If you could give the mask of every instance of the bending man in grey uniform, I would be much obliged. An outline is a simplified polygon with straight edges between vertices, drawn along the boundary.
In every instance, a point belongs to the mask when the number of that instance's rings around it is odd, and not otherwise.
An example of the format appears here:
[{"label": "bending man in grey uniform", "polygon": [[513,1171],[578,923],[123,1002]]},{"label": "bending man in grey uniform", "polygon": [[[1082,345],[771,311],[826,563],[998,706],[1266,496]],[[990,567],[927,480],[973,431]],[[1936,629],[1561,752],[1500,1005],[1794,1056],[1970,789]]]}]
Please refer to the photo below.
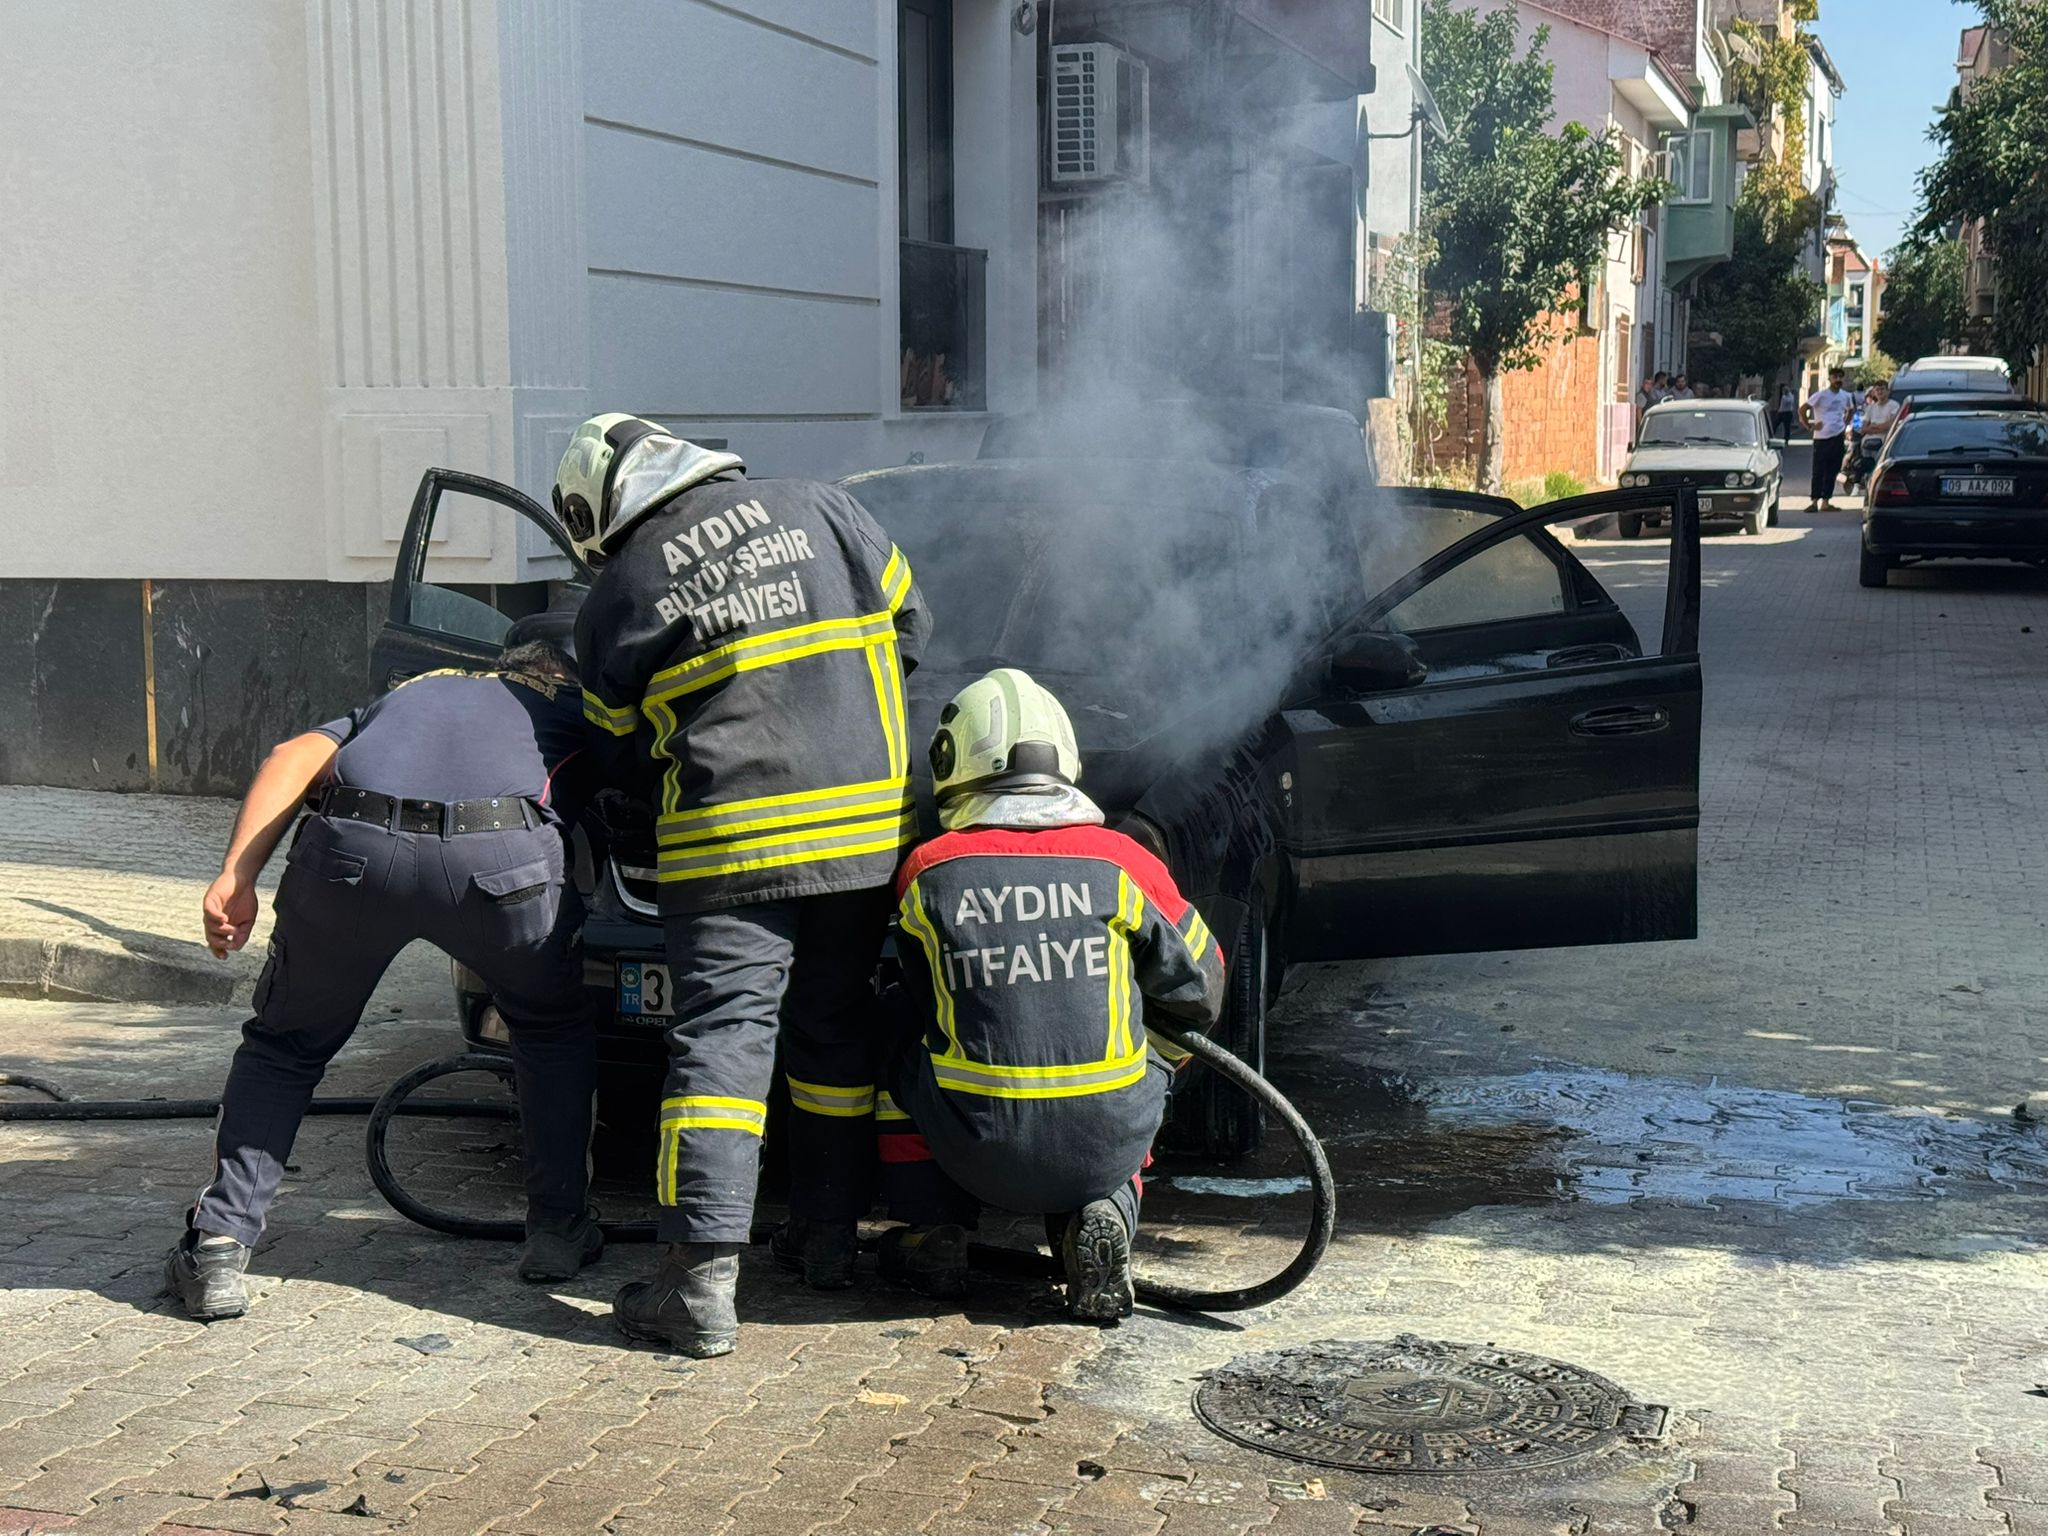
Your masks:
[{"label": "bending man in grey uniform", "polygon": [[241,1315],[248,1303],[243,1275],[304,1114],[327,1064],[351,1034],[384,970],[405,945],[422,937],[484,976],[507,1023],[524,1131],[528,1212],[518,1271],[525,1279],[565,1279],[602,1252],[602,1239],[587,1204],[587,1159],[595,1082],[594,1030],[584,1010],[581,970],[582,901],[565,878],[566,832],[585,794],[586,732],[573,662],[556,646],[536,641],[505,652],[496,672],[427,672],[365,708],[282,743],[271,752],[245,799],[222,870],[203,901],[207,944],[217,956],[244,945],[257,915],[255,879],[311,795],[316,809],[298,826],[278,893],[269,957],[222,1096],[213,1173],[187,1217],[187,1232],[166,1258],[166,1288],[200,1321]]}]

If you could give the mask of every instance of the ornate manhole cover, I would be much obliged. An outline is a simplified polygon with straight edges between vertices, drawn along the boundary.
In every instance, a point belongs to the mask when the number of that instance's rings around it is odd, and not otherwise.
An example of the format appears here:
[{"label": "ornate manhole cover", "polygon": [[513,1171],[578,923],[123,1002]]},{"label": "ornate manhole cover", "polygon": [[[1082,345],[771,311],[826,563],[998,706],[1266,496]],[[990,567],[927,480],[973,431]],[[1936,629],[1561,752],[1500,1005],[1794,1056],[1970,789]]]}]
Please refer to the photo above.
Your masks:
[{"label": "ornate manhole cover", "polygon": [[1210,1373],[1194,1396],[1195,1412],[1211,1430],[1253,1449],[1323,1466],[1369,1472],[1451,1475],[1550,1467],[1621,1441],[1661,1438],[1667,1410],[1635,1403],[1613,1384],[1587,1371],[1540,1356],[1403,1335],[1391,1341],[1327,1342],[1240,1358]]}]

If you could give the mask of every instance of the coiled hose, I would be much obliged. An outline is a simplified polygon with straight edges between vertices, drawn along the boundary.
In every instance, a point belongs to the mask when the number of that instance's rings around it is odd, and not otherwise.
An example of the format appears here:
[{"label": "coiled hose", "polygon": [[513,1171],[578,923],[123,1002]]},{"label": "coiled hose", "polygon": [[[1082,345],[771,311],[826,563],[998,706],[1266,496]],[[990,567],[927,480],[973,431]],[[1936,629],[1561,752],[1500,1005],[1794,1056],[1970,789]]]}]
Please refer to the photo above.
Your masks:
[{"label": "coiled hose", "polygon": [[[1312,1203],[1308,1230],[1298,1254],[1280,1271],[1255,1285],[1207,1292],[1140,1276],[1134,1284],[1139,1298],[1157,1305],[1202,1312],[1242,1311],[1270,1303],[1296,1289],[1323,1259],[1336,1227],[1334,1179],[1322,1146],[1309,1126],[1284,1096],[1236,1055],[1205,1037],[1155,1022],[1150,1027],[1186,1049],[1229,1082],[1256,1097],[1293,1136],[1307,1168]],[[393,1118],[440,1116],[510,1119],[518,1112],[509,1104],[435,1097],[414,1102],[411,1095],[432,1081],[467,1071],[489,1071],[509,1081],[512,1069],[507,1057],[472,1051],[426,1063],[403,1074],[378,1098],[338,1097],[313,1100],[310,1114],[367,1114],[366,1159],[370,1178],[394,1210],[422,1227],[460,1238],[517,1242],[525,1235],[520,1222],[466,1217],[441,1211],[407,1193],[391,1168],[385,1141]],[[208,1118],[218,1111],[218,1100],[73,1101],[52,1083],[26,1074],[0,1072],[0,1082],[44,1092],[56,1102],[0,1104],[0,1122]],[[974,1244],[969,1256],[982,1267],[1032,1276],[1059,1277],[1059,1260],[1042,1252]],[[607,1242],[652,1242],[656,1236],[652,1221],[603,1223]],[[753,1242],[764,1242],[772,1229],[762,1226],[752,1232]]]}]

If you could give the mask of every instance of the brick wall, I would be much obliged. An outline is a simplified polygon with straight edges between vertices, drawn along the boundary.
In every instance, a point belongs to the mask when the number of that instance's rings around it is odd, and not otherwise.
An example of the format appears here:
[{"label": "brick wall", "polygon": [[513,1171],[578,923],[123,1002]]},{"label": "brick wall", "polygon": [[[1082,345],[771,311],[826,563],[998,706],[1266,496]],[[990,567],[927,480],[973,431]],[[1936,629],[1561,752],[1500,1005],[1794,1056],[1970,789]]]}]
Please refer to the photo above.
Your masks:
[{"label": "brick wall", "polygon": [[[1607,402],[1600,387],[1600,342],[1598,336],[1583,336],[1567,321],[1564,335],[1546,350],[1542,364],[1534,369],[1510,372],[1503,376],[1505,482],[1541,477],[1554,470],[1568,471],[1590,487],[1600,484],[1599,449]],[[1445,433],[1435,452],[1439,464],[1477,463],[1484,410],[1484,389],[1478,373],[1468,362],[1451,384]]]},{"label": "brick wall", "polygon": [[1543,8],[1658,49],[1667,64],[1686,74],[1696,72],[1698,0],[1539,0]]}]

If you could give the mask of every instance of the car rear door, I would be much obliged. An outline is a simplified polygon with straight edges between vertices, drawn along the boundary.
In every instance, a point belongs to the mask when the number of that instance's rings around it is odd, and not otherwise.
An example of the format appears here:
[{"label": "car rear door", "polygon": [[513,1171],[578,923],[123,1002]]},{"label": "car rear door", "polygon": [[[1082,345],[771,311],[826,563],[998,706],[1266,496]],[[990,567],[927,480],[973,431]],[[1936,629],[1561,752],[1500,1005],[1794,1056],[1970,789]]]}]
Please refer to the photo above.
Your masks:
[{"label": "car rear door", "polygon": [[[389,611],[372,650],[372,688],[381,693],[422,672],[469,665],[495,657],[514,621],[544,610],[561,612],[561,629],[566,633],[591,574],[548,509],[509,485],[463,472],[435,467],[422,476],[406,524],[391,587]],[[428,564],[437,544],[478,533],[477,519],[505,518],[507,513],[539,529],[568,562],[573,575],[551,600],[532,583],[508,586],[439,583],[428,580]]]},{"label": "car rear door", "polygon": [[[1685,487],[1607,493],[1515,512],[1496,499],[1431,492],[1433,513],[1469,513],[1470,531],[1432,552],[1371,597],[1326,647],[1316,681],[1282,713],[1282,748],[1268,766],[1292,889],[1286,941],[1292,959],[1341,959],[1695,937],[1701,676],[1698,653],[1699,541],[1696,492]],[[1350,692],[1328,667],[1360,632],[1401,632],[1429,669],[1421,683],[1374,692]],[[1617,539],[1614,520],[1623,512],[1669,516],[1669,546]]]}]

